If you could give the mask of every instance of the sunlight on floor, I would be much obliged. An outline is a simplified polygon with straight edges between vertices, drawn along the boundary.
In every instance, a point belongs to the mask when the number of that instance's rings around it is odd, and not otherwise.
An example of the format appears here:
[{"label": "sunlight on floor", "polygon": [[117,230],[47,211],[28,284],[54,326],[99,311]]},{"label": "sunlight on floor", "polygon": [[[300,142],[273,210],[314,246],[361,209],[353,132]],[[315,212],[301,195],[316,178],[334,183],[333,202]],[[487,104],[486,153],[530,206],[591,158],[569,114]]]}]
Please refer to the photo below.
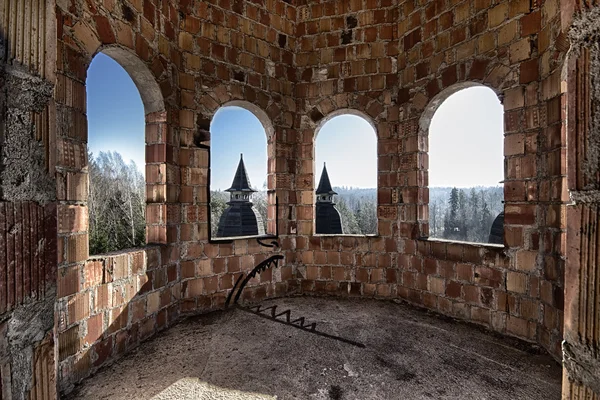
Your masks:
[{"label": "sunlight on floor", "polygon": [[270,400],[276,399],[276,397],[257,393],[245,392],[217,386],[206,383],[197,378],[182,378],[151,399],[154,400],[169,400],[173,399],[184,400]]}]

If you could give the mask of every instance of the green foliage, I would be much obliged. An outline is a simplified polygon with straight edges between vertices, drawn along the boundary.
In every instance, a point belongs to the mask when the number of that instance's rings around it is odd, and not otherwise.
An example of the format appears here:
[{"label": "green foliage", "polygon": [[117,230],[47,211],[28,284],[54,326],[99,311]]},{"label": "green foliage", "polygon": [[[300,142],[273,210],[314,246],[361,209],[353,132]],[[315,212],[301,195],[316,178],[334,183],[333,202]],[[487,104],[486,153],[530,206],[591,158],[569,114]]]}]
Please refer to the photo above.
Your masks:
[{"label": "green foliage", "polygon": [[211,225],[211,237],[215,238],[217,234],[219,221],[222,214],[227,207],[227,201],[229,201],[229,195],[227,192],[217,191],[211,191],[210,194]]},{"label": "green foliage", "polygon": [[116,152],[100,152],[97,157],[88,152],[89,162],[89,195],[88,204],[89,210],[90,254],[100,254],[123,249],[143,246],[145,242],[145,179],[133,161],[128,166],[123,160],[120,154]]},{"label": "green foliage", "polygon": [[449,207],[444,217],[444,238],[457,240],[461,239],[461,225],[459,217],[460,213],[460,205],[459,192],[457,188],[452,188],[449,198]]}]

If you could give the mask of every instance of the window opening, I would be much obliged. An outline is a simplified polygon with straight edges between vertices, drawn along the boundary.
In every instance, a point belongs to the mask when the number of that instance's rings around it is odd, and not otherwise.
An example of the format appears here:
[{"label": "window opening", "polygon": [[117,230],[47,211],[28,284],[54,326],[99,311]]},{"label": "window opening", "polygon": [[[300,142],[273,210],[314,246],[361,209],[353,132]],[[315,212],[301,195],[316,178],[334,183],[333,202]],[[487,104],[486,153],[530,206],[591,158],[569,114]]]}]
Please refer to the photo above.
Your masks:
[{"label": "window opening", "polygon": [[377,136],[374,128],[367,120],[357,115],[348,113],[335,116],[324,123],[317,133],[315,144],[315,175],[319,183],[316,190],[315,234],[348,234],[371,235],[377,234]]},{"label": "window opening", "polygon": [[480,86],[467,88],[454,93],[444,100],[434,114],[429,129],[429,237],[483,243],[492,243],[503,244],[503,210],[504,190],[502,184],[504,176],[503,133],[503,108],[496,95],[490,88]]},{"label": "window opening", "polygon": [[[239,106],[225,106],[218,110],[211,123],[211,176],[210,187],[211,221],[211,239],[265,235],[267,219],[267,138],[265,129],[258,118],[251,112]],[[258,187],[253,186],[251,182],[260,182]]]},{"label": "window opening", "polygon": [[89,244],[90,254],[98,254],[145,245],[145,156],[145,126],[144,107],[138,90],[130,76],[117,62],[107,55],[100,53],[93,60],[89,68],[86,84],[87,96],[89,196],[88,200],[89,218]]}]

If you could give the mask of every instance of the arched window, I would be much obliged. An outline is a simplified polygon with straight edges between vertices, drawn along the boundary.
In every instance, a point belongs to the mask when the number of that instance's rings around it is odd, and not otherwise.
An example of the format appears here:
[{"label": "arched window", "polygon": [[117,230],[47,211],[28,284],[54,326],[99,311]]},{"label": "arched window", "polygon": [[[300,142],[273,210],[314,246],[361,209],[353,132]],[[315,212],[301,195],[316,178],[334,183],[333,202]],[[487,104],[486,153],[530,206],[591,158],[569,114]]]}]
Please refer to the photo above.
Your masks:
[{"label": "arched window", "polygon": [[315,169],[316,197],[315,234],[348,234],[371,235],[377,234],[377,137],[374,127],[365,117],[352,110],[343,110],[331,116],[317,129],[315,143]]},{"label": "arched window", "polygon": [[86,85],[87,93],[89,197],[89,244],[90,254],[99,254],[112,251],[142,246],[146,244],[145,231],[146,226],[145,211],[145,127],[144,106],[138,90],[129,74],[114,59],[100,52],[93,60],[88,70]]},{"label": "arched window", "polygon": [[442,102],[434,112],[428,132],[429,158],[429,237],[484,243],[503,243],[503,201],[504,191],[502,183],[504,177],[503,134],[503,108],[493,90],[483,86],[474,86],[443,93]]},{"label": "arched window", "polygon": [[268,201],[267,190],[268,186],[267,175],[267,135],[272,129],[265,113],[250,104],[238,102],[222,107],[216,112],[211,122],[210,179],[211,239],[264,235],[267,231],[267,205]]}]

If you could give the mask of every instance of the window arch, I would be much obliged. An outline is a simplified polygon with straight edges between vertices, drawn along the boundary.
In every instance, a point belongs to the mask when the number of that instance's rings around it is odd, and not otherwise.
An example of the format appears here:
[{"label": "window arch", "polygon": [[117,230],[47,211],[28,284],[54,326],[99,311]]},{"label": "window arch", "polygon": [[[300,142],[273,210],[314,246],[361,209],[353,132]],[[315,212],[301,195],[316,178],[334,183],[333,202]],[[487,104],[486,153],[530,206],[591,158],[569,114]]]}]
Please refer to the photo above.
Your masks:
[{"label": "window arch", "polygon": [[429,162],[428,178],[429,184],[429,237],[483,243],[503,244],[504,150],[503,107],[494,91],[487,87],[468,83],[452,87],[443,92],[432,101],[421,120],[421,130],[425,129],[428,140]]},{"label": "window arch", "polygon": [[217,110],[211,121],[210,168],[210,238],[216,239],[263,235],[273,230],[269,221],[274,221],[271,200],[268,191],[273,182],[268,178],[274,174],[268,161],[268,145],[274,133],[274,129],[266,113],[258,107],[245,101],[233,101],[225,104]]},{"label": "window arch", "polygon": [[[156,203],[151,206],[160,208],[166,197],[164,177],[154,182],[155,173],[166,160],[166,156],[156,151],[166,139],[161,133],[165,129],[160,127],[166,123],[164,101],[159,87],[150,71],[142,61],[132,52],[116,47],[105,47],[93,59],[87,71],[86,87],[87,93],[88,188],[89,246],[90,254],[99,254],[122,249],[142,246],[149,242],[165,242],[160,227],[166,223],[159,212],[151,212],[155,217],[145,218],[149,210],[145,203]],[[147,132],[156,132],[149,138]]]},{"label": "window arch", "polygon": [[377,135],[374,125],[368,116],[356,110],[342,109],[332,113],[322,120],[315,132],[313,173],[315,178],[315,234],[348,234],[377,235]]}]

